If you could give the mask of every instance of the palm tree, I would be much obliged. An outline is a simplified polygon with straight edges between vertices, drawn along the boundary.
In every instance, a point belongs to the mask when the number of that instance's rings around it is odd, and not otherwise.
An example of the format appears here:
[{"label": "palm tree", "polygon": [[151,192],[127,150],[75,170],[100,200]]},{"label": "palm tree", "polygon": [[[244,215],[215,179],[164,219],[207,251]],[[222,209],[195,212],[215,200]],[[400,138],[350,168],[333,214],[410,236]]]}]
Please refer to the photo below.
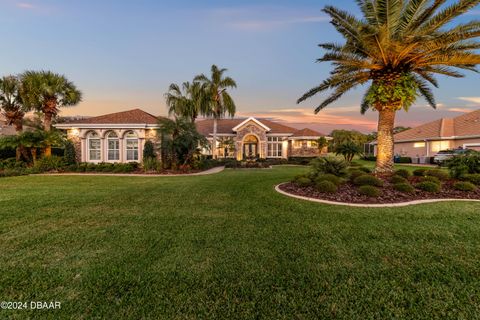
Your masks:
[{"label": "palm tree", "polygon": [[[52,118],[58,114],[59,108],[76,105],[81,101],[82,95],[73,83],[68,80],[65,76],[48,71],[26,71],[22,76],[22,81],[24,93],[23,95],[27,106],[42,112],[44,115],[44,130],[48,132],[52,126]],[[51,147],[48,146],[45,150],[45,156],[51,156]]]},{"label": "palm tree", "polygon": [[7,125],[13,125],[17,133],[21,132],[23,129],[23,120],[25,113],[29,111],[27,107],[23,103],[21,95],[21,83],[17,77],[11,75],[0,78],[0,108],[7,121]]},{"label": "palm tree", "polygon": [[174,115],[178,117],[188,118],[194,123],[199,114],[205,113],[207,100],[202,85],[198,82],[184,82],[181,87],[174,83],[171,84],[167,93],[165,94],[166,102],[169,108],[169,115]]},{"label": "palm tree", "polygon": [[332,93],[315,109],[316,113],[343,96],[346,92],[360,85],[370,85],[361,104],[361,114],[370,109],[378,111],[378,151],[376,167],[376,174],[390,174],[393,169],[393,133],[396,111],[403,109],[407,111],[421,94],[434,109],[436,104],[430,85],[437,87],[436,74],[460,78],[465,76],[456,69],[476,71],[475,65],[480,63],[480,55],[476,52],[480,45],[475,39],[480,36],[480,21],[475,21],[451,26],[451,21],[467,12],[479,4],[480,0],[461,0],[445,7],[446,0],[411,0],[407,1],[391,0],[356,0],[364,17],[359,19],[345,11],[328,5],[322,10],[332,18],[331,23],[346,41],[342,44],[326,43],[318,45],[327,52],[317,62],[331,62],[334,67],[329,77],[320,84],[307,92],[297,101],[299,103],[321,92],[332,89]]},{"label": "palm tree", "polygon": [[217,158],[217,150],[216,146],[217,138],[217,125],[218,119],[222,118],[227,114],[232,117],[235,115],[236,109],[235,103],[227,91],[230,88],[236,88],[236,82],[230,77],[224,77],[224,73],[228,70],[224,68],[220,69],[215,65],[212,65],[211,70],[211,77],[209,78],[203,74],[199,75],[194,78],[194,82],[198,82],[202,84],[208,98],[208,101],[206,110],[202,110],[202,114],[208,117],[212,117],[214,121],[212,151],[212,157]]}]

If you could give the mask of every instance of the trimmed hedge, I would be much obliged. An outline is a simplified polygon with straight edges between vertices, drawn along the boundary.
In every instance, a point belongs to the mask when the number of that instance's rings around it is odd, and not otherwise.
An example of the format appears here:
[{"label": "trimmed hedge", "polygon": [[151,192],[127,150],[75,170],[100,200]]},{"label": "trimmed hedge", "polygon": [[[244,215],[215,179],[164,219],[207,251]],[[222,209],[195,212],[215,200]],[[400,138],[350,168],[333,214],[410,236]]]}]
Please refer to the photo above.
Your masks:
[{"label": "trimmed hedge", "polygon": [[406,179],[408,179],[411,175],[410,171],[409,171],[405,169],[398,169],[400,170],[396,170],[394,174],[402,177]]},{"label": "trimmed hedge", "polygon": [[435,183],[439,185],[441,185],[441,181],[436,177],[432,176],[426,176],[421,178],[421,182],[431,182]]},{"label": "trimmed hedge", "polygon": [[418,168],[420,169],[416,169],[413,171],[413,175],[418,177],[422,177],[426,175],[425,174],[427,170],[428,169],[422,168]]},{"label": "trimmed hedge", "polygon": [[430,169],[432,170],[427,170],[425,173],[426,176],[431,176],[436,177],[440,180],[444,181],[449,179],[449,174],[446,172],[442,170],[436,169]]},{"label": "trimmed hedge", "polygon": [[381,191],[377,188],[371,185],[363,185],[358,188],[358,192],[362,195],[364,195],[370,197],[378,197],[381,195]]},{"label": "trimmed hedge", "polygon": [[394,184],[401,183],[407,183],[408,181],[407,179],[399,175],[395,175],[391,177],[390,182]]},{"label": "trimmed hedge", "polygon": [[339,186],[343,181],[344,180],[332,174],[321,174],[320,176],[319,174],[315,180],[315,181],[317,184],[323,181],[328,181],[332,183],[336,186]]},{"label": "trimmed hedge", "polygon": [[431,193],[438,193],[440,190],[440,185],[436,183],[429,181],[425,181],[417,184],[416,187],[417,188],[424,191]]},{"label": "trimmed hedge", "polygon": [[470,182],[476,185],[480,185],[480,174],[466,174],[462,176],[461,175],[460,180],[461,180]]},{"label": "trimmed hedge", "polygon": [[454,188],[457,190],[468,192],[475,191],[477,188],[474,184],[470,182],[463,181],[461,182],[457,182],[454,184]]},{"label": "trimmed hedge", "polygon": [[394,189],[403,193],[408,193],[410,194],[415,192],[415,188],[411,185],[408,183],[395,183],[393,187]]},{"label": "trimmed hedge", "polygon": [[307,187],[311,185],[312,183],[312,182],[309,178],[305,177],[302,177],[298,178],[295,182],[301,187]]},{"label": "trimmed hedge", "polygon": [[333,182],[326,180],[321,181],[316,183],[316,188],[319,192],[326,193],[333,193],[337,192],[337,187]]},{"label": "trimmed hedge", "polygon": [[367,185],[381,187],[383,186],[383,181],[371,175],[365,174],[354,179],[353,183],[356,185],[362,186]]}]

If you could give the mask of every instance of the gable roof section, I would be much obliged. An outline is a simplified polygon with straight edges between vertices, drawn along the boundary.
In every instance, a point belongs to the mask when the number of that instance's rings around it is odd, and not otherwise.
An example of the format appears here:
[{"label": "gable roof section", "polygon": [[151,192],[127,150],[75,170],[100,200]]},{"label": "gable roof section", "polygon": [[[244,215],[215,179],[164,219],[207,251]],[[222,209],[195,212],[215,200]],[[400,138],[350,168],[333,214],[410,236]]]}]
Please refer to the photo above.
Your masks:
[{"label": "gable roof section", "polygon": [[459,138],[471,136],[480,136],[480,109],[454,118],[444,118],[430,122],[408,130],[399,133],[394,136],[395,141],[414,141],[438,138]]},{"label": "gable roof section", "polygon": [[132,110],[125,111],[103,115],[75,121],[68,124],[157,124],[160,117],[157,117],[142,110],[137,108]]},{"label": "gable roof section", "polygon": [[[243,123],[246,119],[221,119],[217,121],[217,134],[235,134],[233,129]],[[269,120],[263,119],[255,119],[257,120],[270,129],[269,134],[293,134],[297,129],[284,125],[280,123]],[[213,120],[211,119],[196,121],[197,131],[203,135],[207,136],[213,133]]]},{"label": "gable roof section", "polygon": [[307,128],[302,128],[304,129],[296,130],[294,133],[292,137],[317,137],[326,136],[314,130]]},{"label": "gable roof section", "polygon": [[241,127],[245,125],[249,122],[253,122],[255,123],[266,130],[267,132],[271,130],[270,128],[265,125],[264,124],[253,117],[249,117],[249,118],[245,120],[233,128],[232,131],[238,131]]}]

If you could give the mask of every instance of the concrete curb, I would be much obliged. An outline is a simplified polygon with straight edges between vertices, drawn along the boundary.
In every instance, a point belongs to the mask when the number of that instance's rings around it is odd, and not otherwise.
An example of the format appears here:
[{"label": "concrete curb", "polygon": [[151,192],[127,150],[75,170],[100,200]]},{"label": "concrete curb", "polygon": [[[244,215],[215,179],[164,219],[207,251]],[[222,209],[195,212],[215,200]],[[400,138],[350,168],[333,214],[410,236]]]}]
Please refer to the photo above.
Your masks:
[{"label": "concrete curb", "polygon": [[436,199],[418,200],[406,202],[387,204],[367,204],[351,203],[337,202],[301,196],[292,194],[284,191],[280,189],[281,184],[282,185],[286,183],[282,183],[275,186],[275,190],[281,194],[290,197],[303,200],[325,204],[334,205],[346,206],[353,207],[378,208],[401,207],[409,206],[411,205],[426,204],[430,203],[459,201],[462,202],[480,202],[480,200],[470,199]]},{"label": "concrete curb", "polygon": [[168,177],[191,176],[198,176],[214,174],[218,173],[224,170],[226,168],[223,166],[221,167],[217,167],[200,172],[196,173],[186,174],[133,174],[111,173],[56,173],[36,174],[33,175],[37,176],[100,176],[123,177]]}]

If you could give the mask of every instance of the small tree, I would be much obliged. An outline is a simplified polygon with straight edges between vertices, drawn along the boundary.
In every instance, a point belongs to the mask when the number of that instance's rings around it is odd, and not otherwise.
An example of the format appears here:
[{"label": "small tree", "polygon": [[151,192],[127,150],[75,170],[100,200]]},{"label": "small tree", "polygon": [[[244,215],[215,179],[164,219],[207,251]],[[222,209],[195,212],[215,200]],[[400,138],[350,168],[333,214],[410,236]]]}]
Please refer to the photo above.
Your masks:
[{"label": "small tree", "polygon": [[150,140],[146,140],[143,151],[143,159],[155,159],[157,155],[155,149],[154,143]]},{"label": "small tree", "polygon": [[318,148],[320,153],[322,153],[322,152],[325,147],[328,147],[328,142],[326,138],[324,137],[320,137],[317,141]]},{"label": "small tree", "polygon": [[75,164],[76,162],[76,153],[74,145],[71,140],[67,140],[65,144],[64,156],[66,164]]},{"label": "small tree", "polygon": [[336,150],[336,155],[337,155],[341,154],[349,164],[350,163],[356,155],[360,155],[362,154],[362,150],[360,146],[351,141],[347,141],[337,146],[335,152]]}]

